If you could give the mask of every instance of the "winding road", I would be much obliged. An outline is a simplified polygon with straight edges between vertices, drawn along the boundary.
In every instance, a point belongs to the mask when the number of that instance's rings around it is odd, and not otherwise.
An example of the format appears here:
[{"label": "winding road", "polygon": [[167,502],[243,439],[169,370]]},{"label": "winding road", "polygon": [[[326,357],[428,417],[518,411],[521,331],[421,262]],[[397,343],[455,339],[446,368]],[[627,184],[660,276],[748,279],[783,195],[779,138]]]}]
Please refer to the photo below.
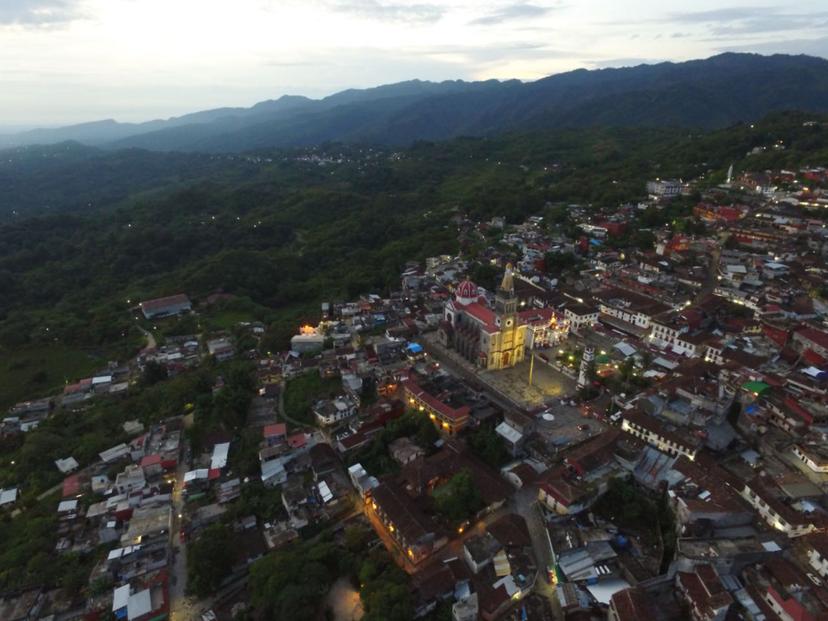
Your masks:
[{"label": "winding road", "polygon": [[147,339],[147,345],[146,349],[153,350],[157,348],[157,341],[155,337],[152,332],[148,331],[137,323],[136,322],[136,327]]}]

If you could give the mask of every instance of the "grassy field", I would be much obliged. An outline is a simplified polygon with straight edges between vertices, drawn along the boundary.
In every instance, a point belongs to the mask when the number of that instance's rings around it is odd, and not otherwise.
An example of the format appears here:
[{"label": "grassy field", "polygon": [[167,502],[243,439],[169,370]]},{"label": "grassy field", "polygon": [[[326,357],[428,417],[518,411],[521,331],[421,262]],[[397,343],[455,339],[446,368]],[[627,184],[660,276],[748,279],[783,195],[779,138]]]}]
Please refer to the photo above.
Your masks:
[{"label": "grassy field", "polygon": [[284,395],[284,404],[285,414],[291,419],[315,426],[316,422],[310,408],[313,403],[318,400],[332,397],[343,392],[340,378],[322,379],[317,372],[309,372],[292,379],[287,382]]},{"label": "grassy field", "polygon": [[214,314],[210,314],[204,317],[204,324],[208,330],[230,330],[237,326],[240,322],[252,322],[257,321],[254,313],[242,310],[234,310],[229,309],[219,311]]},{"label": "grassy field", "polygon": [[105,361],[82,351],[57,345],[20,348],[15,350],[0,350],[0,410],[4,410],[19,401],[44,396],[57,391],[68,381],[74,381],[90,374],[100,367]]}]

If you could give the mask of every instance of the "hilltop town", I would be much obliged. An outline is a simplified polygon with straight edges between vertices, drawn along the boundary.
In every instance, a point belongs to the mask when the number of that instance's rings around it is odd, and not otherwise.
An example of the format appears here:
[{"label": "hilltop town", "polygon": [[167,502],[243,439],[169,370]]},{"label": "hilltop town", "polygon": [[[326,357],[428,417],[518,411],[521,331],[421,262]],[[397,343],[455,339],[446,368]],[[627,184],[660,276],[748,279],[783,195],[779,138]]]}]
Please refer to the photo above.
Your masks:
[{"label": "hilltop town", "polygon": [[4,449],[1,619],[239,620],[244,619],[573,619],[813,620],[828,618],[828,449],[828,262],[828,168],[815,165],[794,170],[730,170],[723,183],[654,178],[632,202],[612,207],[551,203],[523,222],[477,221],[458,211],[448,225],[457,233],[459,252],[405,265],[391,291],[325,301],[281,351],[266,349],[267,326],[234,310],[234,296],[221,292],[202,298],[177,290],[160,299],[129,300],[129,320],[140,328],[146,344],[134,358],[111,362],[85,377],[70,376],[59,394],[36,395],[9,408],[0,427]]}]

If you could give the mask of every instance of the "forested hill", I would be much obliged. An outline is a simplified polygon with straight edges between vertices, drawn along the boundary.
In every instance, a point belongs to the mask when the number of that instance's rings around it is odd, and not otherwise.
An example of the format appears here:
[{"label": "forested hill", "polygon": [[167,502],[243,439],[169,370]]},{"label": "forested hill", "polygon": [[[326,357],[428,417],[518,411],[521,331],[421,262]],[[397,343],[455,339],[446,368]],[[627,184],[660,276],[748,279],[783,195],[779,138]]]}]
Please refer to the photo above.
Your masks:
[{"label": "forested hill", "polygon": [[239,182],[259,169],[253,157],[219,156],[191,153],[158,153],[135,149],[105,151],[71,141],[57,145],[22,147],[0,151],[0,222],[13,212],[20,214],[70,210],[77,212],[101,207],[109,207],[121,200],[145,191],[182,184],[209,177],[218,177]]},{"label": "forested hill", "polygon": [[828,113],[828,60],[805,56],[739,54],[729,53],[702,60],[611,69],[571,71],[529,83],[506,81],[429,83],[416,80],[369,89],[345,91],[317,101],[301,97],[286,97],[247,108],[227,108],[202,112],[173,119],[139,124],[120,124],[110,120],[54,130],[38,130],[15,136],[0,137],[0,145],[60,142],[70,140],[112,148],[134,147],[160,151],[237,152],[278,147],[319,145],[331,141],[359,144],[406,146],[418,140],[441,140],[462,136],[492,136],[502,132],[590,126],[719,128],[741,121],[756,120],[774,111],[792,110]]},{"label": "forested hill", "polygon": [[[458,232],[452,217],[462,213],[481,220],[500,214],[515,222],[529,214],[545,213],[550,204],[590,203],[604,208],[643,197],[645,179],[656,175],[693,177],[703,174],[711,183],[721,181],[728,166],[774,167],[828,162],[828,123],[803,124],[813,116],[779,115],[752,126],[742,125],[707,133],[657,129],[588,129],[420,144],[403,151],[333,147],[322,150],[278,151],[249,160],[223,159],[228,170],[185,183],[177,182],[119,200],[117,204],[34,215],[4,215],[0,224],[0,351],[40,343],[104,347],[121,341],[134,327],[128,301],[184,291],[198,300],[219,289],[250,300],[266,323],[316,305],[320,301],[397,287],[400,268],[407,261],[459,249]],[[105,175],[96,178],[83,158],[77,165],[88,175],[86,191],[98,193],[132,166],[116,153],[109,169],[101,160]],[[748,150],[780,142],[787,147],[744,160]],[[41,171],[31,168],[32,192],[38,193],[38,174],[53,175],[50,162],[45,162]]]}]

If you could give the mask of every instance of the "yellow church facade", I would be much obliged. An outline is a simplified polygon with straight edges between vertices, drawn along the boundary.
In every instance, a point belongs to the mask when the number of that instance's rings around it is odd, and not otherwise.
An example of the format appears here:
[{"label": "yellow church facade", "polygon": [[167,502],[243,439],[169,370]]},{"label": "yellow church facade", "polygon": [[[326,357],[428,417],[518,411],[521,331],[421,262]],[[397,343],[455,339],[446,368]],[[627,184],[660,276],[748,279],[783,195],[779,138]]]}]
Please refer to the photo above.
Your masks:
[{"label": "yellow church facade", "polygon": [[483,302],[476,286],[468,280],[457,287],[454,299],[447,303],[444,320],[440,327],[439,338],[444,345],[452,348],[479,368],[489,370],[498,370],[513,367],[524,360],[528,326],[520,320],[511,266],[507,266],[502,282],[496,293],[494,310]]}]

